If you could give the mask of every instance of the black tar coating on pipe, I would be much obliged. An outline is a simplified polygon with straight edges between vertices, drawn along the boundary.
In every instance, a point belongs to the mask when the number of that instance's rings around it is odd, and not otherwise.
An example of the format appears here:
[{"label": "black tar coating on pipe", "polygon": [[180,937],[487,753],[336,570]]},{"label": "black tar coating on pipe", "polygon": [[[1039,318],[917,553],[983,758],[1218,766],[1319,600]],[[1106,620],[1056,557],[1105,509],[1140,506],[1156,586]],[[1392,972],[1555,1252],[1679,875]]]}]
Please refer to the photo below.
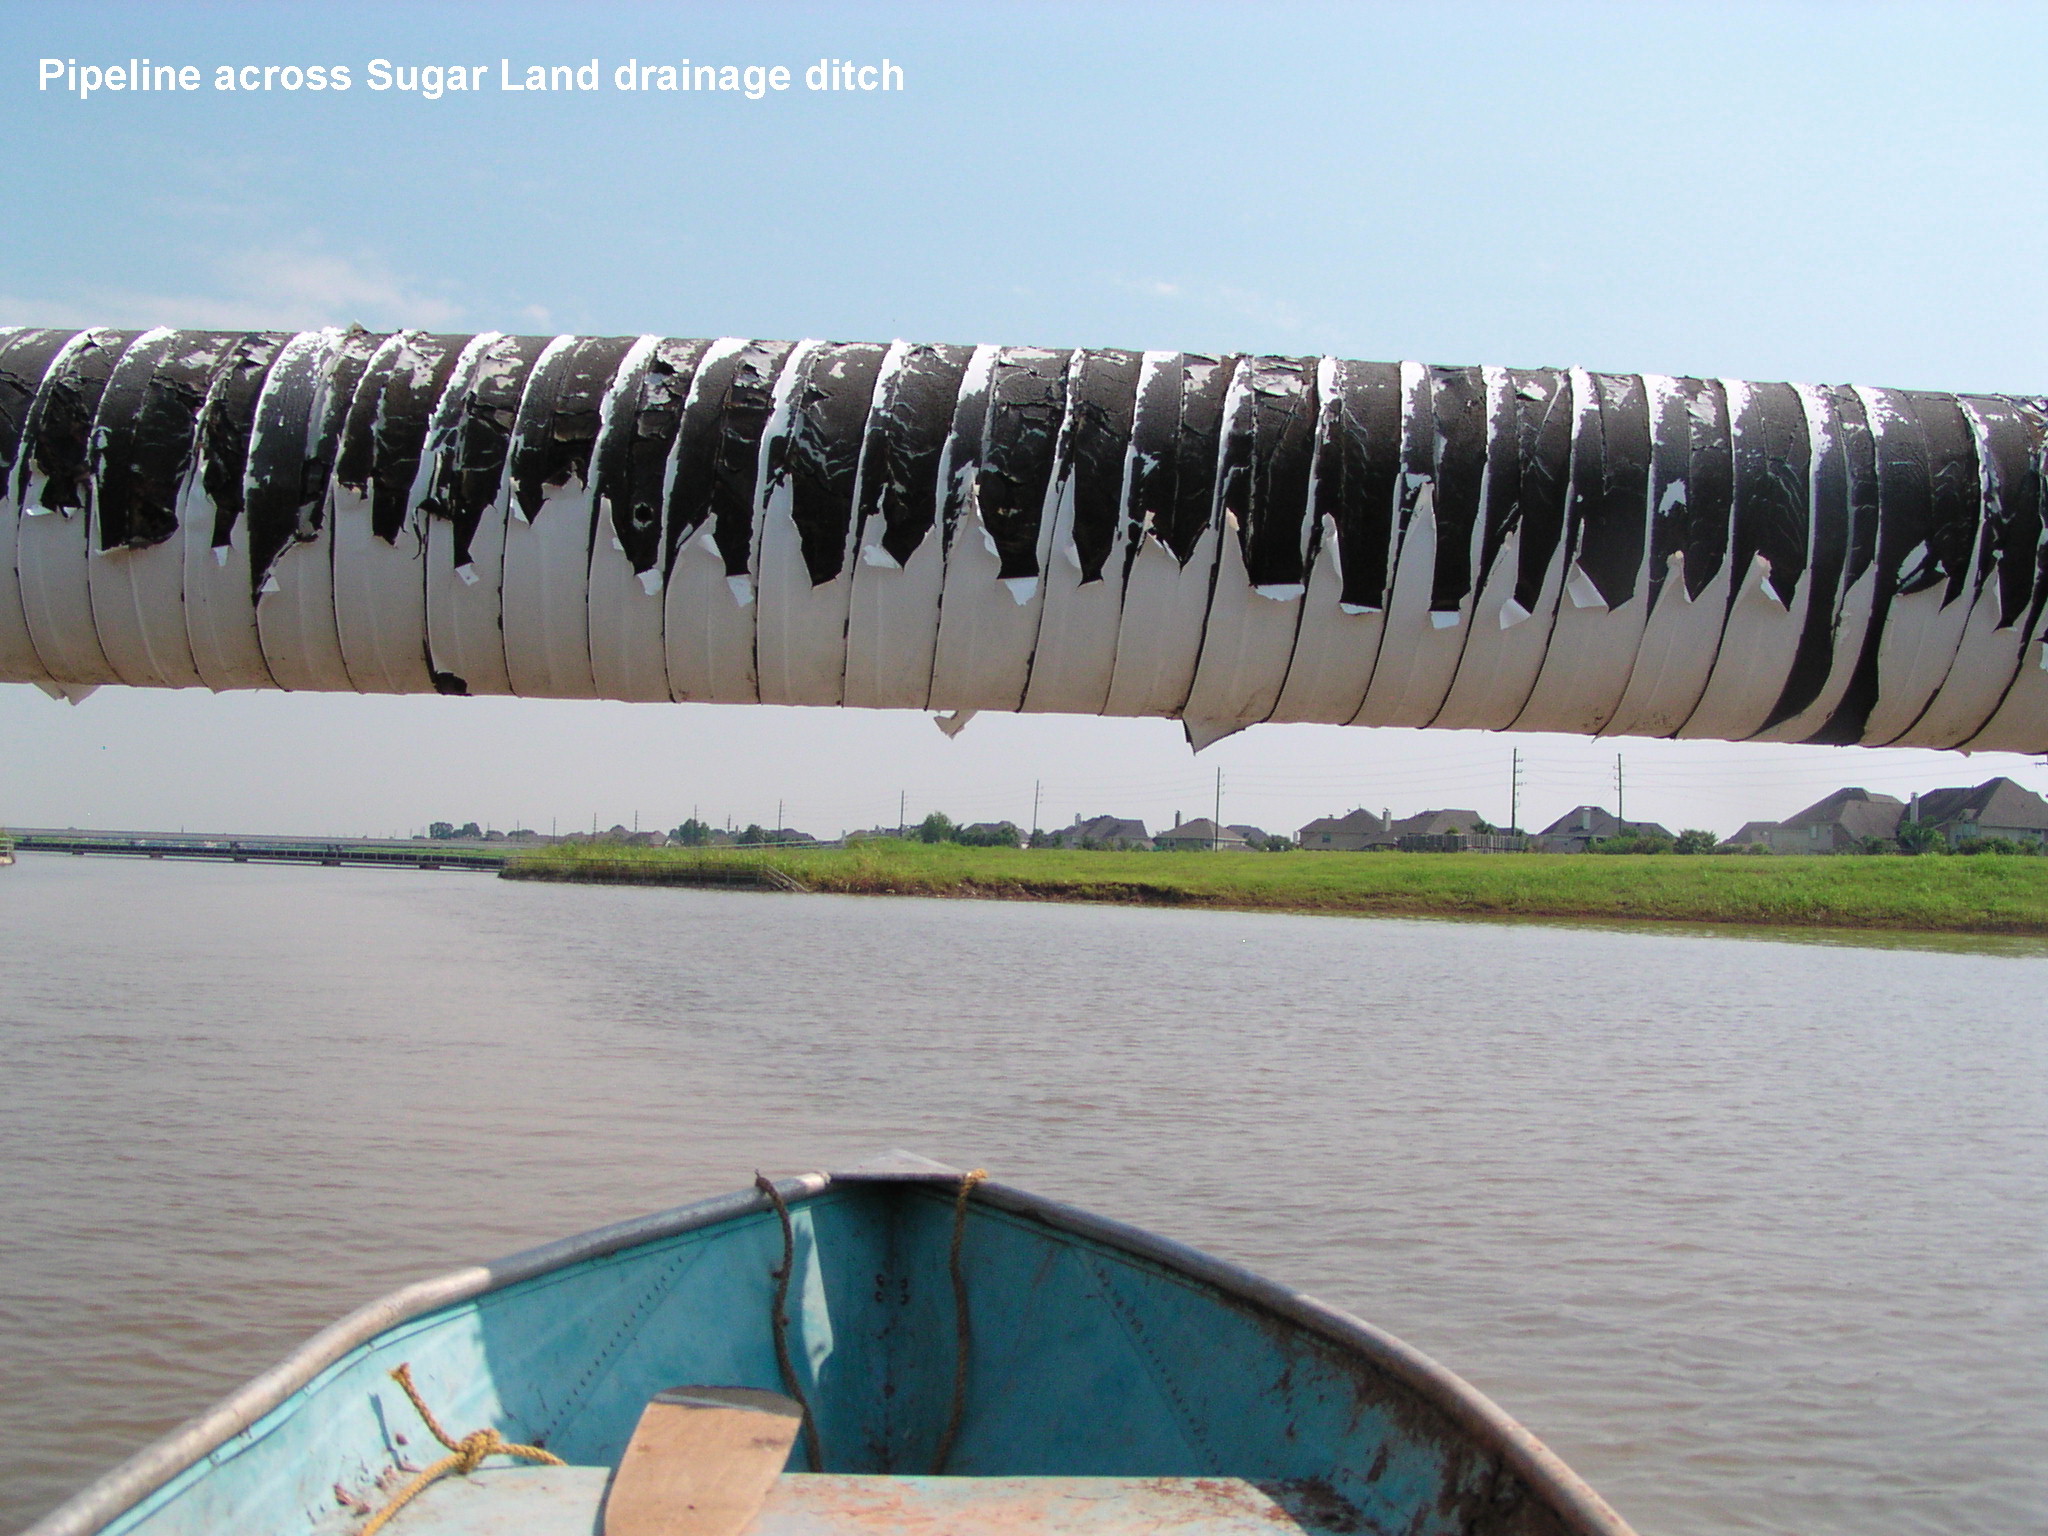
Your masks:
[{"label": "black tar coating on pipe", "polygon": [[615,337],[578,338],[536,363],[521,400],[508,465],[519,510],[529,519],[540,513],[548,489],[566,486],[572,478],[588,486],[604,400],[634,339]]},{"label": "black tar coating on pipe", "polygon": [[1867,408],[1859,394],[1850,387],[1832,387],[1825,390],[1843,446],[1849,513],[1848,547],[1842,585],[1845,592],[1869,573],[1875,564],[1880,513],[1880,499],[1875,436],[1870,427]]},{"label": "black tar coating on pipe", "polygon": [[1398,365],[1347,362],[1336,365],[1336,402],[1318,458],[1316,515],[1334,526],[1342,576],[1340,601],[1349,607],[1376,609],[1384,606],[1400,435],[1400,382]]},{"label": "black tar coating on pipe", "polygon": [[[1850,683],[1832,717],[1811,740],[1818,744],[1853,744],[1862,741],[1869,715],[1879,698],[1881,646],[1892,600],[1900,594],[1907,557],[1928,549],[1931,496],[1926,434],[1903,391],[1873,390],[1865,392],[1880,408],[1870,412],[1876,459],[1879,511],[1871,617]],[[1916,561],[1916,571],[1923,571],[1930,562],[1923,556]]]},{"label": "black tar coating on pipe", "polygon": [[950,552],[976,482],[987,420],[988,381],[985,376],[970,389],[964,376],[961,390],[955,402],[951,424],[942,452],[940,469],[942,501],[939,511],[943,550]]},{"label": "black tar coating on pipe", "polygon": [[28,419],[18,471],[24,482],[31,473],[43,476],[36,504],[48,511],[71,511],[84,506],[88,485],[88,447],[95,416],[109,378],[127,348],[142,332],[98,330],[82,333],[84,339],[64,353],[42,382]]},{"label": "black tar coating on pipe", "polygon": [[1474,579],[1482,583],[1490,579],[1508,538],[1518,527],[1520,494],[1520,460],[1513,447],[1516,441],[1518,403],[1511,381],[1489,396],[1484,424],[1488,468],[1484,484],[1483,528],[1481,532]]},{"label": "black tar coating on pipe", "polygon": [[1977,581],[1998,580],[1999,628],[2006,628],[2031,614],[2035,595],[2034,560],[2043,536],[2042,454],[2048,421],[2036,407],[1996,397],[1964,396],[1964,402],[1981,425],[1984,440],[1985,530]]},{"label": "black tar coating on pipe", "polygon": [[1926,435],[1929,454],[1929,509],[1928,554],[1924,571],[1907,574],[1900,591],[1907,595],[1945,581],[1944,603],[1955,601],[1963,592],[1970,575],[1981,524],[1981,483],[1974,436],[1953,395],[1911,392],[1906,396]]},{"label": "black tar coating on pipe", "polygon": [[1066,375],[1072,353],[1038,348],[1003,348],[998,354],[993,372],[981,462],[975,483],[977,511],[996,548],[1000,564],[999,580],[1039,576],[1038,543],[1066,402]]},{"label": "black tar coating on pipe", "polygon": [[215,512],[211,543],[216,549],[230,544],[235,524],[244,512],[244,485],[253,420],[260,393],[279,351],[290,338],[289,333],[251,333],[236,344],[216,374],[199,420],[202,485]]},{"label": "black tar coating on pipe", "polygon": [[1157,362],[1148,375],[1141,370],[1138,393],[1134,399],[1131,433],[1131,464],[1124,509],[1126,535],[1125,578],[1138,554],[1143,535],[1157,532],[1152,519],[1171,503],[1171,462],[1178,425],[1182,358],[1176,353]]},{"label": "black tar coating on pipe", "polygon": [[[1826,678],[1848,671],[1852,688],[1866,650],[1846,658],[1839,654],[1841,617],[1859,584],[1870,578],[1873,592],[1881,506],[1876,437],[1871,428],[1867,409],[1860,395],[1850,387],[1827,387],[1820,391],[1826,401],[1840,447],[1847,521],[1845,553],[1833,608]],[[1866,701],[1859,711],[1845,711],[1842,702],[1807,742],[1814,744],[1845,744],[1836,740],[1851,718],[1859,724],[1869,709]],[[1793,676],[1788,681],[1788,700],[1795,683],[1803,686],[1802,659],[1795,659]],[[1773,717],[1789,714],[1782,700]],[[1825,593],[1816,588],[1816,604]],[[1875,673],[1870,674],[1869,685],[1875,687]],[[1808,634],[1813,627],[1809,614]]]},{"label": "black tar coating on pipe", "polygon": [[442,417],[425,449],[431,472],[428,492],[420,505],[423,512],[448,519],[454,532],[453,562],[458,568],[469,563],[472,541],[486,511],[495,503],[503,482],[512,435],[528,375],[547,342],[542,338],[505,336],[484,347],[465,374],[452,375],[448,389],[457,399],[443,402]]},{"label": "black tar coating on pipe", "polygon": [[193,463],[199,415],[206,402],[215,373],[233,352],[237,337],[215,333],[177,332],[131,347],[111,377],[103,396],[93,434],[94,515],[99,549],[145,548],[164,543],[178,531],[178,502]]},{"label": "black tar coating on pipe", "polygon": [[346,424],[334,476],[345,487],[370,497],[373,534],[388,544],[395,544],[409,517],[412,488],[435,406],[459,356],[465,337],[403,332],[394,337],[364,371]]},{"label": "black tar coating on pipe", "polygon": [[1687,398],[1675,380],[1660,394],[1649,426],[1651,445],[1649,496],[1650,518],[1648,569],[1649,600],[1654,609],[1670,572],[1671,557],[1683,551],[1687,520],[1688,480],[1691,457]]},{"label": "black tar coating on pipe", "polygon": [[[125,546],[134,502],[141,493],[131,461],[135,416],[142,410],[150,382],[179,339],[174,332],[160,332],[144,336],[124,350],[106,380],[88,439],[87,465],[98,548],[105,549]],[[156,520],[174,519],[175,483]],[[190,452],[190,426],[200,402],[193,390],[185,447]]]},{"label": "black tar coating on pipe", "polygon": [[753,517],[760,444],[773,407],[775,382],[794,344],[786,342],[748,342],[740,350],[700,366],[679,426],[667,518],[666,572],[671,572],[682,543],[709,519],[728,576],[747,575],[752,552]]},{"label": "black tar coating on pipe", "polygon": [[1060,474],[1071,502],[1072,536],[1083,585],[1101,580],[1116,540],[1123,503],[1126,465],[1136,407],[1135,393],[1142,365],[1141,354],[1116,350],[1086,350],[1075,354],[1067,433],[1060,457]]},{"label": "black tar coating on pipe", "polygon": [[19,332],[0,346],[0,475],[10,475],[17,464],[25,431],[38,389],[56,355],[75,333],[60,329],[32,329]]},{"label": "black tar coating on pipe", "polygon": [[1315,358],[1257,358],[1240,364],[1238,402],[1223,444],[1221,499],[1225,510],[1237,518],[1240,545],[1249,581],[1256,586],[1302,584],[1306,577],[1307,506],[1318,418]]},{"label": "black tar coating on pipe", "polygon": [[1143,457],[1133,490],[1133,515],[1139,526],[1162,542],[1184,566],[1193,556],[1212,519],[1222,413],[1237,358],[1182,353],[1166,368],[1174,387],[1157,396],[1168,420],[1154,424],[1150,399],[1140,404],[1135,431]]},{"label": "black tar coating on pipe", "polygon": [[854,504],[863,432],[873,402],[876,379],[887,350],[882,345],[862,344],[821,344],[803,359],[790,402],[787,428],[769,444],[768,485],[789,484],[791,514],[807,570],[815,586],[834,580],[845,569],[855,527]]},{"label": "black tar coating on pipe", "polygon": [[1425,490],[1429,491],[1434,506],[1435,437],[1436,429],[1428,370],[1419,370],[1411,382],[1404,368],[1401,397],[1400,475],[1397,484],[1396,540],[1392,556],[1394,572],[1398,575],[1402,555]]},{"label": "black tar coating on pipe", "polygon": [[656,569],[662,560],[663,489],[667,465],[697,365],[711,344],[706,340],[659,340],[632,376],[620,378],[610,426],[597,449],[597,483],[600,508],[609,508],[612,528],[636,574]]},{"label": "black tar coating on pipe", "polygon": [[1718,381],[1686,378],[1677,382],[1687,402],[1686,428],[1689,439],[1688,495],[1685,504],[1683,533],[1680,540],[1688,595],[1695,601],[1720,573],[1727,558],[1733,502],[1733,466],[1725,389]]},{"label": "black tar coating on pipe", "polygon": [[957,346],[917,345],[908,347],[890,377],[884,382],[867,427],[860,479],[860,523],[879,517],[883,524],[880,547],[900,566],[907,563],[930,532],[936,520],[940,464],[971,349]]},{"label": "black tar coating on pipe", "polygon": [[1582,416],[1581,441],[1572,466],[1574,541],[1572,555],[1610,609],[1633,600],[1643,568],[1648,520],[1651,447],[1647,393],[1640,375],[1592,374],[1593,408]]},{"label": "black tar coating on pipe", "polygon": [[1515,402],[1515,450],[1520,470],[1516,522],[1520,535],[1518,573],[1513,598],[1524,611],[1534,614],[1549,570],[1565,534],[1574,420],[1570,377],[1560,370],[1512,370],[1509,375],[1510,392]]},{"label": "black tar coating on pipe", "polygon": [[1479,521],[1489,435],[1487,390],[1481,369],[1430,368],[1431,409],[1435,425],[1434,455],[1436,554],[1430,606],[1434,613],[1458,612],[1471,592],[1475,578],[1473,532]]},{"label": "black tar coating on pipe", "polygon": [[[231,543],[245,517],[257,594],[283,548],[319,536],[333,477],[369,496],[371,528],[394,543],[420,512],[456,522],[460,558],[478,519],[514,487],[526,512],[580,475],[643,575],[710,520],[729,576],[752,570],[763,489],[784,487],[813,580],[840,575],[868,517],[877,542],[901,565],[939,525],[946,543],[973,495],[1006,577],[1037,576],[1049,509],[1060,509],[1085,581],[1105,578],[1120,537],[1129,562],[1149,533],[1185,563],[1228,513],[1253,583],[1298,585],[1320,538],[1334,531],[1347,608],[1383,609],[1401,549],[1429,496],[1437,534],[1430,607],[1457,612],[1483,578],[1513,576],[1517,601],[1532,612],[1555,575],[1574,561],[1607,604],[1666,599],[1675,555],[1694,599],[1725,573],[1730,601],[1764,560],[1777,598],[1806,606],[1771,727],[1841,693],[1816,742],[1862,741],[1888,674],[1886,630],[1908,598],[1916,625],[1940,606],[1945,644],[1974,603],[2030,639],[2048,601],[2048,416],[2039,400],[1689,380],[1651,387],[1636,375],[1432,368],[1301,358],[1047,350],[989,349],[970,389],[968,348],[923,346],[880,346],[812,344],[795,372],[788,342],[730,342],[708,368],[706,341],[565,338],[542,369],[543,338],[379,337],[357,330],[299,335],[235,333],[0,332],[0,466],[43,512],[88,509],[99,548],[146,547],[175,533],[184,495],[205,494],[213,546]],[[1901,655],[1900,682],[1949,659]]]},{"label": "black tar coating on pipe", "polygon": [[1752,384],[1743,408],[1732,425],[1734,446],[1734,502],[1731,604],[1759,554],[1769,565],[1769,583],[1781,601],[1790,606],[1806,568],[1809,525],[1808,490],[1810,454],[1804,417],[1795,391],[1786,384]]},{"label": "black tar coating on pipe", "polygon": [[1818,392],[1823,419],[1818,428],[1810,428],[1812,484],[1811,503],[1812,559],[1809,571],[1809,601],[1795,655],[1779,700],[1761,728],[1767,730],[1801,713],[1818,698],[1834,669],[1836,637],[1847,587],[1844,579],[1850,536],[1849,473],[1844,435],[1827,413],[1831,403],[1825,392]]},{"label": "black tar coating on pipe", "polygon": [[352,327],[330,348],[281,378],[275,368],[257,407],[244,494],[244,512],[249,524],[252,588],[260,594],[279,555],[294,542],[314,542],[324,524],[326,497],[355,390],[372,355],[387,337]]}]

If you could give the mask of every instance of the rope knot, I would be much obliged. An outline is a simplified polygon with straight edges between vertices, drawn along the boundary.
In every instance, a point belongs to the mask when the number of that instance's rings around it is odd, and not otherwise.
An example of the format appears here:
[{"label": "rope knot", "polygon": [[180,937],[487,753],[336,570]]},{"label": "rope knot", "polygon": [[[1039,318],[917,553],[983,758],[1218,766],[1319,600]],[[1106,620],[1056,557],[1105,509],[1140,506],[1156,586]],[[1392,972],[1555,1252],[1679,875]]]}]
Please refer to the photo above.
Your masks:
[{"label": "rope knot", "polygon": [[475,1470],[486,1457],[499,1451],[510,1449],[495,1429],[487,1428],[470,1433],[455,1444],[456,1465],[453,1469],[458,1475],[467,1475]]},{"label": "rope knot", "polygon": [[419,1395],[410,1375],[409,1363],[403,1363],[390,1372],[436,1440],[451,1453],[423,1470],[364,1525],[358,1536],[373,1536],[415,1497],[436,1480],[451,1473],[465,1476],[476,1470],[491,1455],[507,1455],[542,1464],[565,1465],[560,1458],[540,1447],[508,1443],[496,1428],[486,1427],[469,1433],[458,1440],[450,1437]]}]

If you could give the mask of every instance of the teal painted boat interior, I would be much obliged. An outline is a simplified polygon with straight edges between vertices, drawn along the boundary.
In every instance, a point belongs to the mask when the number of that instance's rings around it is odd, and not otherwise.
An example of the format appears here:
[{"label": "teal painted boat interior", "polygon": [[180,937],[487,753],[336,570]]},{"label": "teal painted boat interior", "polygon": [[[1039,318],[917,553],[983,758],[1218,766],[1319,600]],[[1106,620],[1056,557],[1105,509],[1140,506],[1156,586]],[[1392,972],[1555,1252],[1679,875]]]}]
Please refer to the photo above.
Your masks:
[{"label": "teal painted boat interior", "polygon": [[[1573,1522],[1470,1423],[1470,1416],[1344,1342],[1156,1254],[1049,1219],[1028,1201],[985,1188],[968,1204],[961,1251],[971,1327],[963,1418],[945,1473],[963,1477],[1235,1477],[1267,1490],[1309,1528],[1411,1534],[1627,1529]],[[287,1535],[352,1532],[403,1476],[442,1454],[389,1372],[407,1363],[422,1397],[453,1436],[492,1426],[510,1442],[542,1445],[578,1469],[615,1465],[652,1394],[682,1383],[782,1388],[770,1313],[784,1242],[777,1214],[757,1198],[733,1197],[723,1219],[555,1267],[405,1319],[344,1351],[270,1408],[107,1522],[44,1525],[148,1536]],[[813,1468],[799,1440],[791,1472],[929,1475],[949,1416],[958,1341],[949,1266],[956,1188],[948,1179],[825,1180],[790,1195],[794,1250],[787,1343],[824,1452]],[[434,1531],[431,1492],[393,1530]]]}]

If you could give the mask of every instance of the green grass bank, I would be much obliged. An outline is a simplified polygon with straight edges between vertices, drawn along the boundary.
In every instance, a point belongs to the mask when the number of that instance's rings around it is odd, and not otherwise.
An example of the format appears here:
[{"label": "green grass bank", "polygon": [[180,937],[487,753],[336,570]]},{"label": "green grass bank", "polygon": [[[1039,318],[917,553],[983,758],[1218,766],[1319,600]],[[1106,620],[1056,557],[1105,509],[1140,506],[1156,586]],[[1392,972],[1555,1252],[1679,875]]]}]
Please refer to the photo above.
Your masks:
[{"label": "green grass bank", "polygon": [[1364,915],[1556,918],[1876,929],[1930,932],[2048,935],[2048,857],[1945,857],[1249,853],[1135,853],[977,848],[887,840],[829,849],[727,850],[637,849],[597,844],[557,845],[514,857],[506,878],[614,883],[772,883],[771,870],[809,890],[839,893],[1125,903]]}]

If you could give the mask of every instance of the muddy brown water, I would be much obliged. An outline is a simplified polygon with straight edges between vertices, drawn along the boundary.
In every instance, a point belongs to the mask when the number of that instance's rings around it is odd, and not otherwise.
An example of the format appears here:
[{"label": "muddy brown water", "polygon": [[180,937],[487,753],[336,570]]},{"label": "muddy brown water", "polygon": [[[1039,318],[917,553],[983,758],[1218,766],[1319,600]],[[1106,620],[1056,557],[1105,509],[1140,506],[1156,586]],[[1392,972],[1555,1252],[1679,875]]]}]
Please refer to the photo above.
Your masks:
[{"label": "muddy brown water", "polygon": [[27,855],[0,880],[0,1530],[12,1531],[344,1310],[407,1279],[792,1169],[896,1144],[969,1165],[1191,1242],[1338,1302],[1433,1354],[1520,1416],[1650,1536],[2012,1533],[2048,1529],[2048,958],[2034,945],[1804,943],[1687,932],[522,884],[458,874],[135,863]]}]

